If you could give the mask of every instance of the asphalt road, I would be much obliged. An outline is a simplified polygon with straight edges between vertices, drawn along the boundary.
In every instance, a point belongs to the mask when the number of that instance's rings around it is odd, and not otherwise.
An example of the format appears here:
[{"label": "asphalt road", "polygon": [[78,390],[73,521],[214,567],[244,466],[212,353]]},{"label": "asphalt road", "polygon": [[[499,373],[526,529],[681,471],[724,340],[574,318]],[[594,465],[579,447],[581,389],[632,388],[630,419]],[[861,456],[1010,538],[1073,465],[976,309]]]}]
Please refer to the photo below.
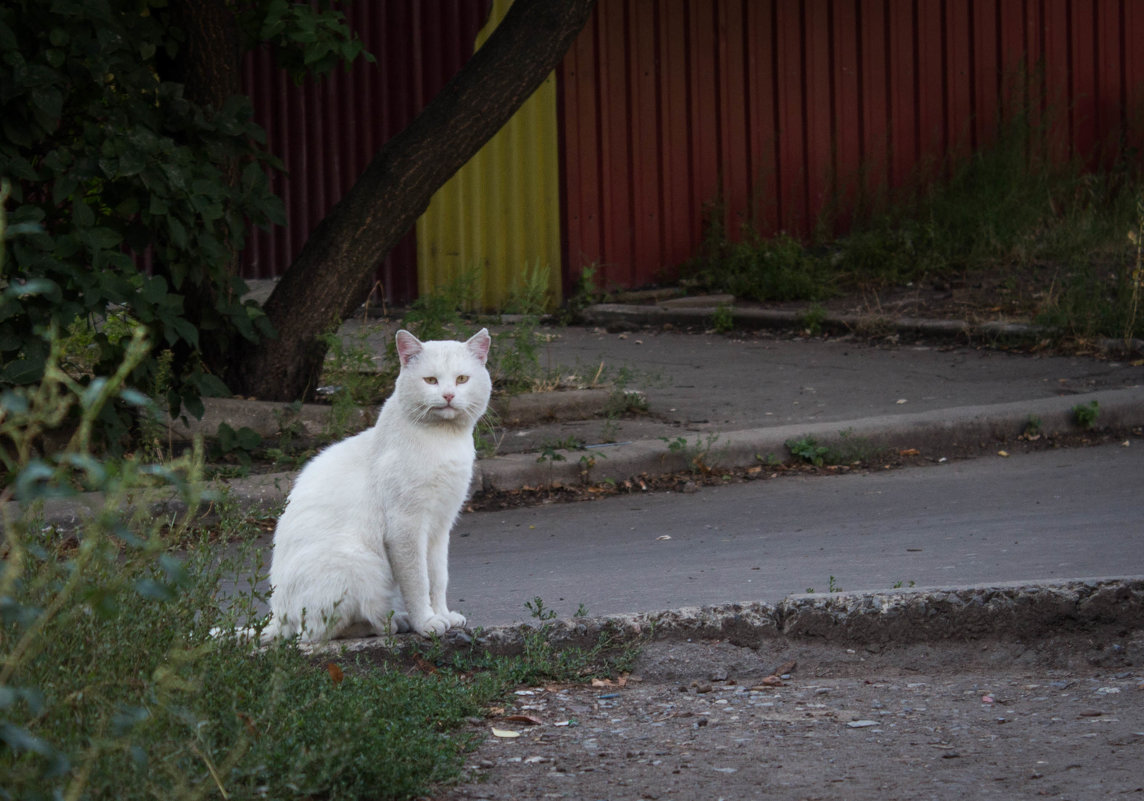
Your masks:
[{"label": "asphalt road", "polygon": [[449,599],[477,627],[530,619],[524,604],[537,596],[562,616],[572,615],[581,604],[593,615],[645,611],[738,601],[777,601],[790,593],[886,589],[898,584],[924,586],[1144,574],[1144,442],[1135,438],[1130,445],[1048,451],[1005,458],[994,456],[897,471],[824,477],[788,477],[702,490],[692,494],[654,494],[463,515],[453,533]]}]

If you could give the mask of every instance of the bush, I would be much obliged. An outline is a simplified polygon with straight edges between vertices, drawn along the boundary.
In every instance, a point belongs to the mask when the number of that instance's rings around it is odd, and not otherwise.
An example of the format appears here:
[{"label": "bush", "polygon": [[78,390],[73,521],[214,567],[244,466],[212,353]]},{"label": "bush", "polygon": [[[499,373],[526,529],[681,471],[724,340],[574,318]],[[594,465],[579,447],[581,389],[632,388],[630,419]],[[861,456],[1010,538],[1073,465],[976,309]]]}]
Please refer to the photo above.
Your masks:
[{"label": "bush", "polygon": [[707,288],[730,293],[741,299],[763,301],[823,300],[834,293],[832,270],[825,261],[812,255],[802,244],[792,237],[782,233],[768,240],[750,233],[741,243],[724,241],[714,246],[699,264],[694,265],[699,282]]},{"label": "bush", "polygon": [[[10,288],[0,309],[0,389],[34,384],[42,378],[48,353],[46,334],[50,328],[76,335],[76,362],[66,366],[77,381],[111,373],[121,363],[127,344],[123,333],[141,324],[157,349],[133,367],[132,386],[158,390],[172,413],[202,414],[200,397],[227,393],[216,372],[237,339],[253,340],[271,331],[259,307],[242,299],[246,285],[232,272],[249,224],[285,223],[282,205],[269,190],[268,171],[279,165],[265,150],[263,131],[253,123],[249,99],[234,95],[217,107],[196,104],[185,94],[182,71],[192,69],[173,8],[186,0],[105,0],[101,2],[14,0],[0,6],[0,93],[4,108],[0,134],[0,178],[10,183],[9,264],[0,276],[0,288]],[[340,14],[304,3],[227,4],[249,45],[267,40],[283,64],[318,72],[360,53]],[[114,404],[103,407],[99,424],[113,448],[131,424],[129,412]],[[164,350],[170,354],[165,368],[159,362]]]}]

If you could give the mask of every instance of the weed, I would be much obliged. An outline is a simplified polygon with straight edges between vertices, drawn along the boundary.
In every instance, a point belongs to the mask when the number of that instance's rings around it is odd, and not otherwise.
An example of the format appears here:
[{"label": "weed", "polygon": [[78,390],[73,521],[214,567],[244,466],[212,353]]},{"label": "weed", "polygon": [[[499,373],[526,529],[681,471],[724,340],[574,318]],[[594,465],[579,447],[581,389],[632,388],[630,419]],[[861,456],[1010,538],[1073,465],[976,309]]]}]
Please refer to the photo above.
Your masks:
[{"label": "weed", "polygon": [[537,463],[549,462],[552,463],[566,461],[566,457],[560,453],[551,445],[545,445],[541,444],[539,454],[536,459]]},{"label": "weed", "polygon": [[820,445],[814,437],[808,435],[801,438],[788,440],[785,444],[792,455],[807,464],[819,467],[826,465],[844,465],[872,461],[884,454],[886,449],[877,445],[864,437],[855,437],[850,429],[839,432],[838,442],[834,446]]},{"label": "weed", "polygon": [[1099,406],[1097,401],[1093,401],[1087,404],[1078,404],[1072,407],[1071,411],[1075,422],[1081,429],[1092,429],[1096,422],[1099,414]]},{"label": "weed", "polygon": [[598,453],[586,454],[581,455],[579,462],[580,474],[581,482],[586,485],[590,484],[590,478],[591,470],[595,467],[597,458],[607,459],[606,454]]},{"label": "weed", "polygon": [[[1126,341],[1141,335],[1140,296],[1144,281],[1144,201],[1138,171],[1120,166],[1098,173],[1085,173],[1078,161],[1060,166],[1042,153],[1051,119],[1033,120],[1024,108],[1007,109],[992,145],[942,163],[925,164],[898,189],[861,190],[866,196],[846,235],[831,237],[827,210],[814,241],[806,245],[782,233],[768,239],[748,230],[741,242],[729,242],[720,203],[712,204],[701,256],[685,268],[691,282],[709,290],[732,292],[736,297],[768,301],[822,301],[836,290],[920,283],[935,278],[965,281],[1015,265],[1043,276],[1036,322],[1070,338],[1123,337]],[[815,319],[804,327],[817,334]]]},{"label": "weed", "polygon": [[594,264],[583,267],[565,303],[560,315],[560,322],[566,325],[580,320],[586,308],[600,302],[604,299],[604,293],[599,290],[596,283],[597,268]]},{"label": "weed", "polygon": [[580,438],[573,436],[569,436],[563,439],[557,440],[545,439],[540,446],[537,462],[550,461],[548,462],[566,461],[565,455],[557,451],[564,450],[584,450],[587,444]]},{"label": "weed", "polygon": [[218,425],[216,435],[210,442],[208,450],[208,458],[213,462],[236,462],[247,473],[252,465],[254,451],[262,445],[262,436],[249,427],[243,426],[236,430],[227,423],[223,422]]},{"label": "weed", "polygon": [[647,413],[649,407],[646,394],[641,391],[617,387],[609,396],[604,405],[604,414],[609,417],[617,417],[626,415]]},{"label": "weed", "polygon": [[713,314],[712,323],[713,327],[716,332],[726,334],[734,330],[734,315],[731,307],[725,304],[719,303]]},{"label": "weed", "polygon": [[550,268],[537,263],[525,268],[521,275],[521,280],[510,292],[504,306],[505,313],[533,316],[538,316],[544,313],[551,304],[550,283]]},{"label": "weed", "polygon": [[[604,406],[603,413],[610,420],[621,416],[646,413],[649,409],[646,393],[641,390],[631,388],[631,384],[638,377],[629,367],[622,367],[615,371],[614,375],[605,375],[605,365],[601,363],[589,385],[596,386],[606,379],[612,385],[612,390]],[[654,385],[658,379],[648,374],[644,374],[639,377],[644,385]]]},{"label": "weed", "polygon": [[474,427],[472,434],[478,458],[490,458],[495,455],[499,447],[503,435],[499,434],[497,426],[499,421],[499,417],[490,407]]},{"label": "weed", "polygon": [[1035,415],[1030,415],[1025,424],[1019,438],[1030,441],[1034,441],[1040,438],[1043,432],[1042,423],[1041,419]]},{"label": "weed", "polygon": [[546,606],[543,600],[540,596],[536,596],[532,601],[526,601],[524,605],[529,612],[531,616],[539,621],[547,621],[555,619],[558,616],[556,611]]},{"label": "weed", "polygon": [[800,324],[809,336],[820,336],[824,331],[824,324],[827,318],[827,312],[820,304],[814,303],[800,317]]},{"label": "weed", "polygon": [[1104,267],[1088,264],[1074,264],[1059,269],[1045,294],[1046,298],[1035,318],[1036,323],[1053,331],[1061,338],[1084,340],[1108,336],[1122,336],[1129,341],[1141,331],[1136,309],[1139,289],[1134,271],[1115,272]]},{"label": "weed", "polygon": [[828,577],[828,592],[833,593],[837,593],[843,591],[841,587],[836,583],[836,578],[832,575]]},{"label": "weed", "polygon": [[[455,654],[452,665],[453,670],[463,674],[479,671],[493,676],[504,686],[530,685],[543,681],[581,681],[592,675],[614,675],[630,671],[639,653],[640,643],[623,644],[607,629],[601,632],[595,644],[588,648],[573,647],[559,648],[552,644],[551,635],[558,613],[547,606],[541,597],[537,596],[523,605],[539,625],[525,634],[522,655],[516,658],[499,658],[490,656],[484,651]],[[580,603],[573,617],[585,617],[589,614],[586,606]]]},{"label": "weed", "polygon": [[815,466],[822,466],[830,450],[827,446],[819,445],[814,437],[806,436],[797,440],[793,439],[786,441],[785,445],[792,455],[806,463]]},{"label": "weed", "polygon": [[739,298],[764,301],[822,300],[833,294],[832,270],[826,263],[813,257],[797,240],[783,233],[771,239],[765,239],[749,231],[743,242],[731,243],[711,228],[702,259],[690,266],[701,285],[710,290],[725,291]]},{"label": "weed", "polygon": [[908,586],[908,588],[913,588],[916,586],[916,582],[912,580],[908,582],[908,585],[903,582],[904,581],[899,580],[892,585],[892,589],[901,589],[905,586]]},{"label": "weed", "polygon": [[511,394],[534,391],[543,378],[540,366],[540,351],[541,343],[538,333],[538,317],[525,314],[507,330],[493,333],[494,345],[490,352],[489,370],[497,390]]},{"label": "weed", "polygon": [[709,474],[715,470],[715,465],[712,458],[712,448],[719,438],[718,433],[711,433],[704,437],[697,436],[694,443],[689,445],[687,439],[681,435],[671,439],[665,436],[658,437],[667,444],[668,449],[671,453],[683,455],[687,460],[689,469],[694,473]]},{"label": "weed", "polygon": [[[464,325],[463,311],[471,311],[474,307],[482,272],[478,266],[463,271],[441,286],[420,294],[403,317],[402,324],[421,340],[434,340],[455,338]],[[393,358],[389,363],[396,363],[396,353]]]}]

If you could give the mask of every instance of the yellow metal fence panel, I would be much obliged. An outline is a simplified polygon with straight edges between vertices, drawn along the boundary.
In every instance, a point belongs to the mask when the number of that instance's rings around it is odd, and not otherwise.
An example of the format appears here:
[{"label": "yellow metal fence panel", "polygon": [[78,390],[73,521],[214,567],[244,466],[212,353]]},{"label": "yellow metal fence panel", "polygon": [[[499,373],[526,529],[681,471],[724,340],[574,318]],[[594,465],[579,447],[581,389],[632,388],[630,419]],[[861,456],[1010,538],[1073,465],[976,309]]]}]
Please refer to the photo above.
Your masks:
[{"label": "yellow metal fence panel", "polygon": [[[560,303],[561,279],[558,137],[556,105],[556,77],[553,72],[504,127],[458,173],[435,194],[427,211],[417,222],[418,286],[420,294],[430,293],[467,276],[474,276],[474,303],[483,310],[504,310],[514,294],[520,292],[531,274],[546,273],[550,306]],[[476,40],[479,47],[507,12],[511,0],[494,0],[491,18]]]}]

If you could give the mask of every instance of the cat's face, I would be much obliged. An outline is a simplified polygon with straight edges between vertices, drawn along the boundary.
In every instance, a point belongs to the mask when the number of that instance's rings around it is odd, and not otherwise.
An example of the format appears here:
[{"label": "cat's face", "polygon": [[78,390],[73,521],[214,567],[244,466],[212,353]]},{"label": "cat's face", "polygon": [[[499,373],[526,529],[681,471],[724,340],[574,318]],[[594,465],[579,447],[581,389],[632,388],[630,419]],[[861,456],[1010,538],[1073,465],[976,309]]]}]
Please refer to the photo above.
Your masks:
[{"label": "cat's face", "polygon": [[491,390],[491,381],[485,365],[491,340],[485,328],[465,342],[449,341],[421,341],[405,330],[397,333],[397,348],[402,367],[394,394],[410,419],[418,423],[466,425],[473,425],[486,410]]}]

